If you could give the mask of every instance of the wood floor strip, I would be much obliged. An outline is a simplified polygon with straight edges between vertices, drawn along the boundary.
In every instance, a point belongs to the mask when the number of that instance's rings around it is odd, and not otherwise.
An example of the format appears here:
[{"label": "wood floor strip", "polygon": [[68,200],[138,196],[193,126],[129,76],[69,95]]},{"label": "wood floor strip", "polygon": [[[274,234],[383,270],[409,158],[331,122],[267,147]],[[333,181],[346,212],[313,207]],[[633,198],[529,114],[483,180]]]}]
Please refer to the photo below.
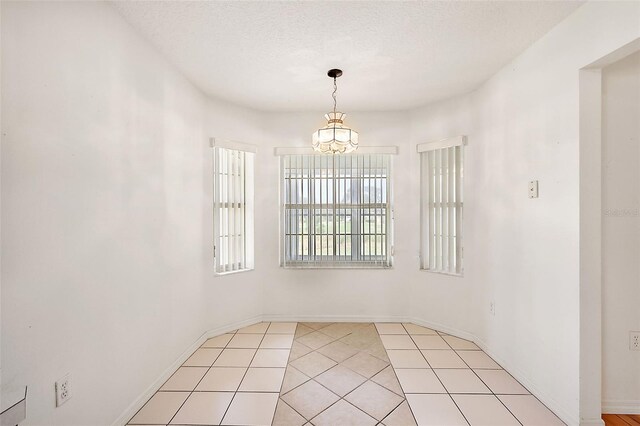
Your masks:
[{"label": "wood floor strip", "polygon": [[631,426],[640,426],[640,415],[620,414],[617,416],[619,417],[625,421]]},{"label": "wood floor strip", "polygon": [[605,423],[605,426],[640,426],[640,415],[618,414],[605,414],[601,416]]}]

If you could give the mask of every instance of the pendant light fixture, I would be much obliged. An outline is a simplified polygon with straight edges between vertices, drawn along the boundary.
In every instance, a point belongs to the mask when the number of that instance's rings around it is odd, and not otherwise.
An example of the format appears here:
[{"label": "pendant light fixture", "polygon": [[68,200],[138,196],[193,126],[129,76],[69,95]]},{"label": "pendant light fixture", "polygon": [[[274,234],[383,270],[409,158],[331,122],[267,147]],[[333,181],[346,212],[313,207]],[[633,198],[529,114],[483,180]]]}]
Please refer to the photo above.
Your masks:
[{"label": "pendant light fixture", "polygon": [[328,123],[312,134],[312,145],[314,150],[325,154],[348,153],[355,151],[358,146],[358,133],[350,128],[344,125],[345,114],[336,110],[337,103],[336,99],[337,85],[336,79],[342,75],[342,70],[338,69],[330,69],[327,74],[330,78],[333,78],[334,86],[333,95],[333,112],[324,115]]}]

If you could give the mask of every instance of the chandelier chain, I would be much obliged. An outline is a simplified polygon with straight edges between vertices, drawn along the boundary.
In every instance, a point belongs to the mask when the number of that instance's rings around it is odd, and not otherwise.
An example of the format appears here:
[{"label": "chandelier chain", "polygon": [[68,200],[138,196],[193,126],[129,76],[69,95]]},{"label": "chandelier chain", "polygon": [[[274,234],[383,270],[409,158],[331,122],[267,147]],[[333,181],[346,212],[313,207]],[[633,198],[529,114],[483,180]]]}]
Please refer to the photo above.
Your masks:
[{"label": "chandelier chain", "polygon": [[332,95],[334,103],[333,113],[334,112],[335,114],[336,110],[337,102],[336,98],[337,86],[336,78],[334,76],[334,89]]}]

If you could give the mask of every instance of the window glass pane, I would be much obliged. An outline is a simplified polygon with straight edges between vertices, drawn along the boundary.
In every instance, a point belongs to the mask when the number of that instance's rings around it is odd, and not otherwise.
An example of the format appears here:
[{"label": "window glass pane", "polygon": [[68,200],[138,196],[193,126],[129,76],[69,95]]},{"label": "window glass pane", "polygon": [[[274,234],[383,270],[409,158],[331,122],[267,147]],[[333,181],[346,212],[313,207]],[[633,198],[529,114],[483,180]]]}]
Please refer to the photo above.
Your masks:
[{"label": "window glass pane", "polygon": [[253,174],[254,154],[242,151],[218,147],[214,147],[214,247],[215,273],[222,273],[230,272],[253,268]]},{"label": "window glass pane", "polygon": [[[388,247],[390,240],[387,235],[389,228],[389,213],[388,194],[390,182],[390,156],[377,154],[351,155],[342,156],[298,155],[284,156],[282,162],[283,209],[282,218],[284,227],[283,244],[283,265],[289,267],[318,267],[363,266],[388,267],[391,263]],[[295,235],[295,243],[290,239]]]},{"label": "window glass pane", "polygon": [[463,145],[425,151],[421,153],[421,227],[422,231],[421,256],[421,267],[427,270],[455,274],[462,274],[462,240],[463,182]]}]

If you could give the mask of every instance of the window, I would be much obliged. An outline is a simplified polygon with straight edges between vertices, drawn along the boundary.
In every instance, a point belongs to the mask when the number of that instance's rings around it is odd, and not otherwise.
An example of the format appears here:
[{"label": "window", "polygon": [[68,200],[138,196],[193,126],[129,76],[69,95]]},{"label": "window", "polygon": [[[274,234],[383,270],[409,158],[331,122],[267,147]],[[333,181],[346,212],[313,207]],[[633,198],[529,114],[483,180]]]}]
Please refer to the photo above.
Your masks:
[{"label": "window", "polygon": [[230,142],[225,143],[215,140],[213,148],[214,172],[214,273],[221,274],[253,269],[253,223],[254,173],[254,152],[243,144]]},{"label": "window", "polygon": [[437,142],[418,145],[421,163],[421,268],[425,270],[450,274],[462,275],[463,271],[462,231],[463,211],[463,157],[466,140],[465,136]]},{"label": "window", "polygon": [[391,158],[389,154],[304,155],[283,155],[281,159],[282,229],[282,263],[284,267],[390,267],[392,246],[391,235]]}]

